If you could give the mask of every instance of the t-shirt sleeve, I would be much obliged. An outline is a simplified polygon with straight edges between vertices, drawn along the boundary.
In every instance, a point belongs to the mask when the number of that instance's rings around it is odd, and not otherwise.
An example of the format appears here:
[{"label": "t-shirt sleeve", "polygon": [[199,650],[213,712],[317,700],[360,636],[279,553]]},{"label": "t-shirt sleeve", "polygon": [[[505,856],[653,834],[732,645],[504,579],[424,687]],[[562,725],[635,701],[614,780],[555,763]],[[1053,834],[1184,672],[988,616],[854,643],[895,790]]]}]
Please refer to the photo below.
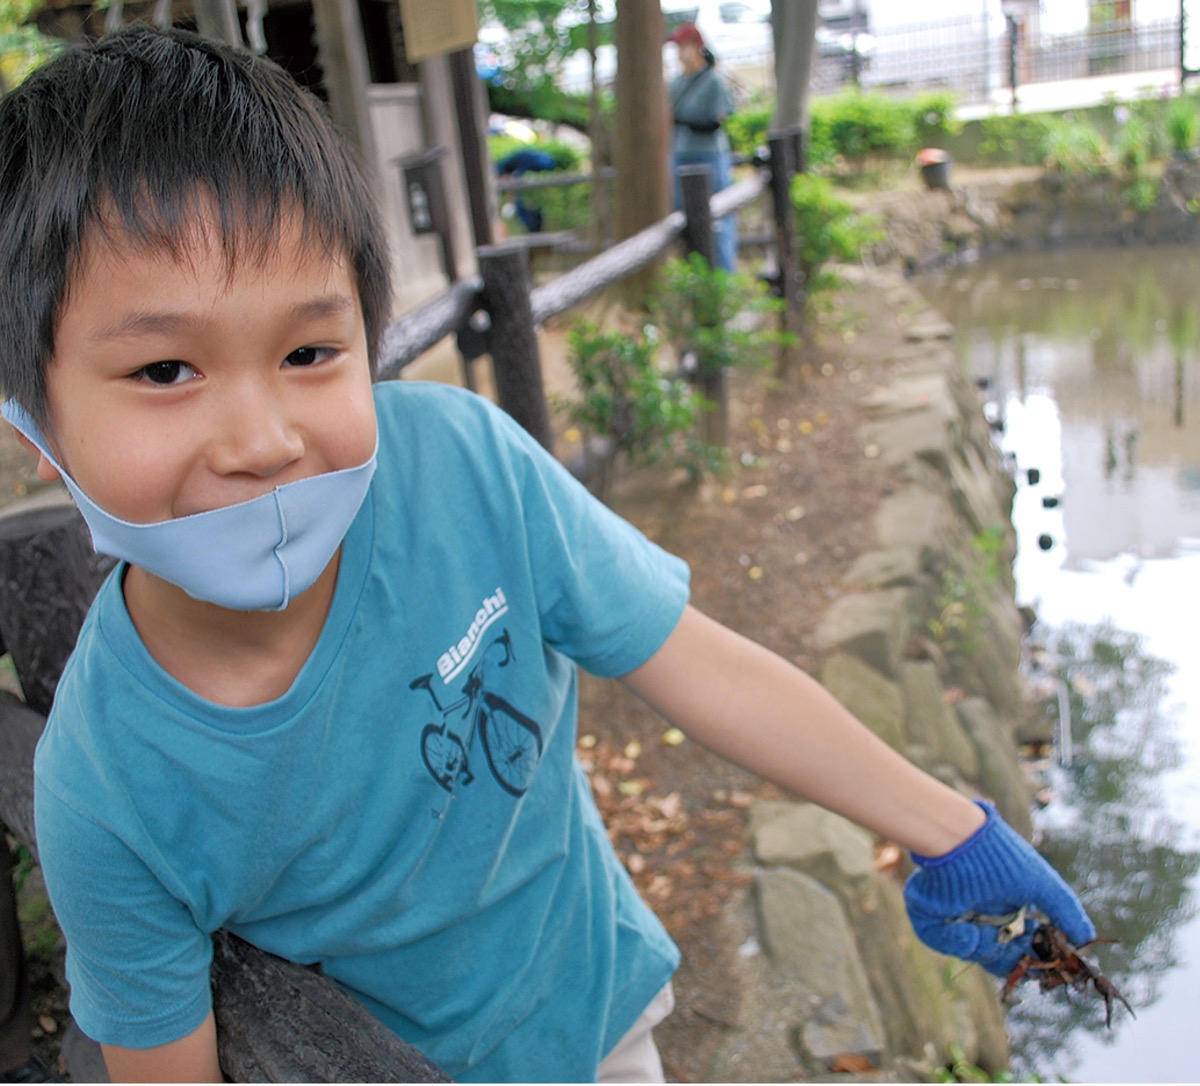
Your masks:
[{"label": "t-shirt sleeve", "polygon": [[682,559],[670,554],[596,498],[520,427],[505,416],[501,426],[513,448],[513,473],[517,477],[545,642],[603,678],[623,675],[644,663],[665,641],[679,621],[689,597],[689,571]]},{"label": "t-shirt sleeve", "polygon": [[210,969],[212,957],[212,939],[197,927],[188,910],[161,885],[144,863],[111,832],[87,820],[38,780],[35,792],[35,815],[39,841],[39,859],[67,947],[66,965],[72,1014],[85,1034],[99,1042],[141,1049],[177,1040],[199,1027],[211,1007]]}]

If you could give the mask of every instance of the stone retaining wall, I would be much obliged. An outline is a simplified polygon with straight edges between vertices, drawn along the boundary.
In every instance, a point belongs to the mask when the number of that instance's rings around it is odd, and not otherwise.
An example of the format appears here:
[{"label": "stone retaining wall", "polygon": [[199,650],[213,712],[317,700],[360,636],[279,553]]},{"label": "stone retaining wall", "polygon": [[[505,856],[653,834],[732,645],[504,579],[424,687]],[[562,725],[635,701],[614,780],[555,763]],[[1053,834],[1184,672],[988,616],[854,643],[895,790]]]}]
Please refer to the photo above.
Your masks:
[{"label": "stone retaining wall", "polygon": [[1176,156],[1164,165],[1152,206],[1141,210],[1134,206],[1132,179],[1119,172],[1094,177],[1081,173],[1068,176],[1058,171],[1034,167],[994,171],[956,171],[949,190],[902,189],[869,196],[869,210],[881,216],[886,239],[873,252],[877,264],[898,264],[909,272],[931,269],[952,261],[1004,251],[1193,242],[1200,240],[1200,159]]},{"label": "stone retaining wall", "polygon": [[[1019,671],[1023,630],[1010,573],[1016,543],[1009,514],[1015,488],[996,451],[976,390],[958,369],[945,322],[931,312],[897,271],[858,272],[880,284],[896,309],[919,315],[908,323],[907,342],[889,359],[888,382],[869,396],[862,443],[895,484],[876,518],[874,546],[848,571],[840,595],[819,626],[823,684],[887,742],[964,794],[989,796],[1018,830],[1029,834],[1031,794],[1018,760],[1015,730],[1026,703]],[[708,1077],[715,1081],[786,1080],[870,1067],[872,1080],[929,1080],[957,1054],[993,1072],[1007,1067],[1009,1052],[997,980],[976,967],[937,955],[920,944],[909,926],[901,895],[903,855],[879,856],[869,833],[808,803],[770,802],[753,807],[749,820],[756,874],[753,891],[728,920],[744,974],[741,1027],[722,1047]],[[979,539],[991,538],[998,572],[987,573]]]}]

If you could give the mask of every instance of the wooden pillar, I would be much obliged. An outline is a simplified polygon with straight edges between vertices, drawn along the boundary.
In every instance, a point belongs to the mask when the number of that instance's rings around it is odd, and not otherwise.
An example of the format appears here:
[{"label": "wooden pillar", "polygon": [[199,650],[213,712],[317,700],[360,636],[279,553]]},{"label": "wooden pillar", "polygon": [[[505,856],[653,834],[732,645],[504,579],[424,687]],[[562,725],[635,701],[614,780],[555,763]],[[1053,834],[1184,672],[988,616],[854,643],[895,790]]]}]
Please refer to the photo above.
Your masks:
[{"label": "wooden pillar", "polygon": [[477,253],[483,286],[482,299],[491,321],[489,336],[495,381],[500,405],[546,448],[552,451],[553,439],[541,368],[539,348],[530,299],[531,287],[527,250],[523,246],[502,244],[480,248]]},{"label": "wooden pillar", "polygon": [[328,95],[329,111],[335,125],[357,153],[360,165],[377,193],[380,186],[377,167],[377,154],[366,93],[370,77],[361,21],[355,0],[313,0],[312,9],[324,85]]},{"label": "wooden pillar", "polygon": [[[683,208],[686,219],[683,239],[688,252],[701,254],[711,270],[715,265],[715,245],[711,207],[711,171],[707,165],[683,166],[679,171]],[[728,435],[728,403],[727,374],[723,368],[715,370],[701,367],[693,377],[703,397],[712,406],[704,413],[702,429],[704,440],[710,444],[724,446]]]},{"label": "wooden pillar", "polygon": [[790,336],[780,347],[778,367],[781,376],[791,369],[794,335],[799,332],[803,318],[805,287],[799,267],[795,229],[795,216],[791,198],[791,184],[794,174],[804,168],[805,150],[803,132],[799,127],[767,134],[770,157],[770,189],[775,222],[778,292],[785,304],[779,319],[780,332]]},{"label": "wooden pillar", "polygon": [[683,238],[688,253],[700,253],[711,267],[715,264],[715,245],[710,201],[712,192],[710,167],[704,165],[682,166],[679,171],[683,208],[686,219]]},{"label": "wooden pillar", "polygon": [[475,247],[493,244],[492,207],[493,176],[487,150],[485,103],[481,103],[482,89],[475,70],[473,50],[467,49],[451,53],[448,58],[456,112],[459,138]]},{"label": "wooden pillar", "polygon": [[194,9],[198,33],[204,37],[223,42],[235,48],[244,47],[236,6],[234,0],[195,0]]}]

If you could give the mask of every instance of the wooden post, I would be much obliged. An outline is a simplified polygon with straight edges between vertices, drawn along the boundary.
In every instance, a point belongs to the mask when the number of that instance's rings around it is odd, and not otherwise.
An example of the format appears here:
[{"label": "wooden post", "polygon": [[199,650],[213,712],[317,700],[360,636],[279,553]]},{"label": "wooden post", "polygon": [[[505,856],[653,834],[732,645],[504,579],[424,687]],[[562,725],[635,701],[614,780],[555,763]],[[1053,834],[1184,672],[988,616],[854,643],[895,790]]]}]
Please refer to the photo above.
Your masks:
[{"label": "wooden post", "polygon": [[[795,217],[791,199],[791,185],[793,174],[803,163],[804,147],[802,134],[797,130],[768,133],[770,157],[770,187],[775,223],[778,291],[785,304],[780,317],[780,332],[797,333],[802,321],[805,297],[805,287],[799,265],[795,232]],[[792,345],[786,342],[780,347],[779,368],[780,376],[791,369]]]},{"label": "wooden post", "polygon": [[214,1011],[217,1023],[220,1064],[226,1076],[236,1082],[364,1082],[437,1083],[450,1081],[443,1071],[396,1035],[318,970],[302,967],[259,950],[224,930],[214,935]]},{"label": "wooden post", "polygon": [[[715,244],[711,206],[711,171],[707,165],[683,166],[679,171],[683,208],[686,219],[683,238],[688,253],[699,253],[711,269],[715,267]],[[715,370],[701,365],[693,378],[705,400],[710,404],[703,417],[702,430],[704,440],[712,445],[725,446],[728,435],[728,404],[727,375],[723,367]]]},{"label": "wooden post", "polygon": [[100,583],[113,561],[95,556],[84,520],[65,494],[60,498],[46,498],[17,503],[0,511],[0,634],[12,659],[27,703],[36,713],[48,714],[61,671],[74,645],[82,621]]},{"label": "wooden post", "polygon": [[474,243],[476,247],[493,243],[492,211],[494,176],[488,158],[486,135],[486,119],[481,82],[475,71],[473,53],[470,48],[450,53],[448,59],[467,193]]},{"label": "wooden post", "polygon": [[678,172],[680,180],[685,223],[683,239],[688,253],[699,253],[712,268],[715,261],[715,244],[710,200],[712,192],[710,167],[704,165],[691,165],[681,167]]},{"label": "wooden post", "polygon": [[481,247],[477,253],[483,285],[482,299],[491,321],[489,336],[495,380],[500,405],[546,448],[553,451],[553,438],[541,367],[539,348],[530,299],[531,289],[527,250],[521,245],[501,245]]}]

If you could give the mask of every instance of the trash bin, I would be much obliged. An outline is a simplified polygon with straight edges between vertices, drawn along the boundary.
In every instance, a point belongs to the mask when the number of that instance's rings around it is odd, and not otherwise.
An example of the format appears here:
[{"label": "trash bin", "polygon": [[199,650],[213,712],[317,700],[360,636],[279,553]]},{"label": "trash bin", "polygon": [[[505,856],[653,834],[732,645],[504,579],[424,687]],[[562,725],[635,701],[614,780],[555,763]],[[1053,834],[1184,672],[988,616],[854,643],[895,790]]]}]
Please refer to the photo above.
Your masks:
[{"label": "trash bin", "polygon": [[926,148],[917,153],[917,162],[927,189],[939,189],[948,190],[950,186],[950,175],[953,159],[947,152],[937,148]]}]

